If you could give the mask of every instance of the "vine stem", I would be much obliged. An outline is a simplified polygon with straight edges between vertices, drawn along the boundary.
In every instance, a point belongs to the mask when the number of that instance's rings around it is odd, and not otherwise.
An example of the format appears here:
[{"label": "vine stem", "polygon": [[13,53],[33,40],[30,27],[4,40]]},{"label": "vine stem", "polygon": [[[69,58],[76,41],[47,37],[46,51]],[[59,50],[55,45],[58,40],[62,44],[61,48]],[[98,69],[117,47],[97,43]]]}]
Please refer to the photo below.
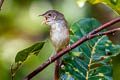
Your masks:
[{"label": "vine stem", "polygon": [[42,65],[32,72],[30,74],[23,79],[25,80],[29,80],[36,75],[41,71],[46,68],[46,67],[52,63],[56,60],[60,58],[62,56],[68,52],[81,44],[86,41],[95,37],[104,35],[109,34],[120,31],[120,28],[110,30],[105,32],[100,33],[96,33],[106,28],[107,27],[108,27],[120,21],[120,17],[116,18],[106,23],[92,31],[87,35],[83,37],[79,40],[70,46],[57,53],[57,55],[52,57],[50,62],[49,60],[42,64]]}]

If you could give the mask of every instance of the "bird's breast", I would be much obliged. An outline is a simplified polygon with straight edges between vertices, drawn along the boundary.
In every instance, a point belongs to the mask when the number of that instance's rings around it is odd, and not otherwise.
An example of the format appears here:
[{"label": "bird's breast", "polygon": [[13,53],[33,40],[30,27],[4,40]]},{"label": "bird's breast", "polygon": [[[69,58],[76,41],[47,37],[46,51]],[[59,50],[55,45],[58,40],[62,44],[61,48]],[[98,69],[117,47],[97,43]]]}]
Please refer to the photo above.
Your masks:
[{"label": "bird's breast", "polygon": [[[66,26],[57,24],[55,25],[51,28],[50,35],[51,40],[54,46],[59,48],[65,45],[69,37],[69,32]],[[69,42],[69,41],[68,40],[68,42]]]}]

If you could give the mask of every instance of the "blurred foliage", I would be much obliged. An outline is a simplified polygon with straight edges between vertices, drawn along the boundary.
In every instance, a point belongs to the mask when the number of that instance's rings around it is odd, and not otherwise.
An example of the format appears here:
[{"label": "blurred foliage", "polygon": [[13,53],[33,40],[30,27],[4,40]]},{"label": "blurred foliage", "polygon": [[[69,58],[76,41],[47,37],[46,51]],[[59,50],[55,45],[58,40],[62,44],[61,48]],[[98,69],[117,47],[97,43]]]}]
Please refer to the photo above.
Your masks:
[{"label": "blurred foliage", "polygon": [[76,0],[78,5],[81,7],[82,6],[83,6],[86,1],[87,1],[92,4],[103,3],[107,5],[117,12],[118,13],[120,14],[120,0]]},{"label": "blurred foliage", "polygon": [[120,14],[120,0],[88,0],[89,2],[93,4],[100,3],[105,3],[106,4],[118,13]]},{"label": "blurred foliage", "polygon": [[[115,45],[105,36],[101,36],[103,37],[97,37],[88,41],[85,42],[76,48],[71,51],[65,57],[64,55],[61,71],[61,79],[68,80],[112,80],[112,68],[111,57],[114,56],[118,55],[120,51],[120,45]],[[87,34],[94,29],[100,26],[99,22],[94,19],[81,19],[74,23],[71,27],[71,29],[74,33],[74,35],[71,35],[71,38],[70,43],[72,44],[74,43],[81,38]]]},{"label": "blurred foliage", "polygon": [[80,6],[78,7],[83,7],[85,3],[87,0],[76,0],[78,5]]},{"label": "blurred foliage", "polygon": [[120,80],[120,75],[119,77],[120,73],[120,55],[117,56],[113,57],[112,58],[113,70],[113,80]]}]

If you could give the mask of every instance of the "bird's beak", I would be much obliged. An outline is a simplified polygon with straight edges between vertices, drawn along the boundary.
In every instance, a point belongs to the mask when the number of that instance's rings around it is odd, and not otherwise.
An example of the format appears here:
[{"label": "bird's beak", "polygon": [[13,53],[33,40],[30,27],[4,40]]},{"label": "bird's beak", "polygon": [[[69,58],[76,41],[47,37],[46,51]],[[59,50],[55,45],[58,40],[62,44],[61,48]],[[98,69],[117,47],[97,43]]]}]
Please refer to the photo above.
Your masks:
[{"label": "bird's beak", "polygon": [[46,24],[47,20],[46,16],[43,14],[38,16],[42,16],[46,18],[45,19],[42,23],[42,24]]}]

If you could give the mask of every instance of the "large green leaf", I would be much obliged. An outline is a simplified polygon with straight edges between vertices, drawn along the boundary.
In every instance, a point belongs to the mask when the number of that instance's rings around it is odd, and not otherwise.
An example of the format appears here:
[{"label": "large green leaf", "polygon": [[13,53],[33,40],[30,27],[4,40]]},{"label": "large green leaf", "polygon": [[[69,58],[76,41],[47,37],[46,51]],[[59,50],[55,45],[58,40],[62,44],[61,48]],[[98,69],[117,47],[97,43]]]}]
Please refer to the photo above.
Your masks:
[{"label": "large green leaf", "polygon": [[18,52],[15,58],[15,64],[14,62],[11,66],[11,73],[12,79],[14,77],[16,73],[19,68],[23,63],[23,62],[27,60],[27,59],[31,54],[32,53],[36,55],[38,54],[43,47],[45,43],[46,42],[38,42],[40,43],[35,43],[35,44],[25,49]]},{"label": "large green leaf", "polygon": [[[101,36],[103,37],[97,37],[88,41],[87,41],[80,45],[76,48],[71,51],[65,56],[64,56],[62,64],[61,73],[61,78],[64,80],[100,80],[111,80],[112,78],[112,69],[111,56],[116,56],[120,51],[120,46],[112,44],[112,42],[105,36]],[[88,19],[82,19],[74,23],[71,27],[71,29],[74,33],[75,34],[71,35],[70,44],[72,44],[74,43],[82,37],[84,36],[94,29],[100,26],[99,22],[98,22],[94,19],[90,19],[86,18]]]}]

